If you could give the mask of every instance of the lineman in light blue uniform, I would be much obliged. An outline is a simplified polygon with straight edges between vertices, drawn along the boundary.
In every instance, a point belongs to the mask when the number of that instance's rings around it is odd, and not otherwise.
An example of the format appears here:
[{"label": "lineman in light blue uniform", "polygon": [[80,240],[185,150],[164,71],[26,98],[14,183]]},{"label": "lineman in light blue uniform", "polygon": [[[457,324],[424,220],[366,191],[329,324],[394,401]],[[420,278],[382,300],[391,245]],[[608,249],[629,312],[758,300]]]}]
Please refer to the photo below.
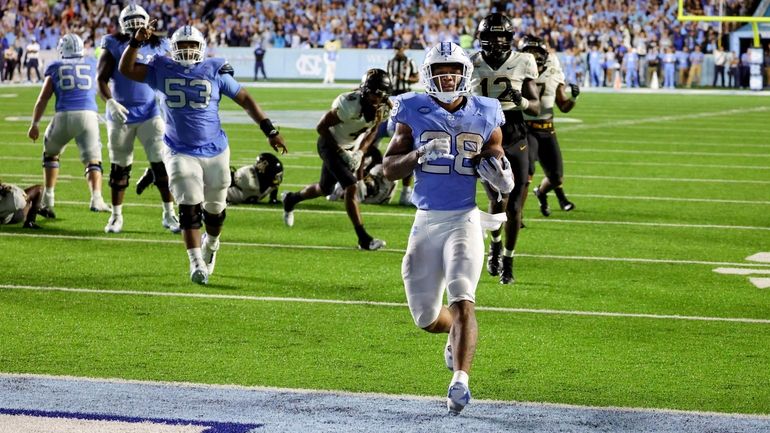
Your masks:
[{"label": "lineman in light blue uniform", "polygon": [[[452,42],[442,42],[429,51],[420,70],[421,79],[427,94],[406,93],[397,100],[390,117],[396,122],[395,134],[386,152],[383,163],[385,175],[391,182],[415,172],[415,180],[412,201],[418,208],[402,264],[402,275],[411,314],[417,326],[431,333],[450,333],[444,353],[446,365],[454,374],[448,390],[447,405],[450,414],[458,414],[470,400],[468,378],[477,339],[477,329],[474,306],[476,289],[484,262],[483,221],[488,216],[476,207],[476,165],[473,159],[482,151],[486,157],[477,167],[479,175],[497,191],[508,194],[513,188],[513,174],[503,152],[501,125],[505,122],[500,103],[495,99],[470,95],[473,64],[462,48]],[[448,307],[442,305],[443,293],[446,288]],[[501,213],[497,228],[505,218],[505,213]]]},{"label": "lineman in light blue uniform", "polygon": [[102,177],[101,154],[96,97],[96,61],[91,57],[84,57],[84,45],[80,37],[74,34],[66,34],[60,39],[57,49],[61,58],[49,65],[45,72],[45,80],[35,105],[28,135],[33,141],[39,139],[39,122],[52,95],[56,96],[55,115],[45,131],[43,161],[45,184],[42,207],[48,210],[48,214],[54,217],[54,191],[59,171],[59,156],[69,141],[74,139],[78,147],[81,160],[86,167],[85,172],[91,194],[90,209],[95,212],[111,210],[103,201],[101,190]]},{"label": "lineman in light blue uniform", "polygon": [[[223,59],[205,59],[206,44],[203,35],[192,26],[185,26],[175,31],[171,39],[172,59],[156,55],[147,65],[136,62],[139,49],[152,35],[154,21],[147,26],[138,29],[131,39],[120,60],[119,71],[128,78],[144,83],[163,93],[167,125],[164,137],[164,161],[168,170],[171,190],[179,206],[180,224],[190,263],[190,278],[195,283],[206,284],[214,269],[216,254],[219,248],[219,238],[225,218],[227,190],[230,184],[229,153],[227,137],[221,127],[218,111],[221,95],[228,96],[241,106],[260,127],[274,149],[286,154],[286,147],[278,131],[252,98],[233,78],[233,68]],[[201,224],[205,223],[205,234],[201,237]]]},{"label": "lineman in light blue uniform", "polygon": [[[111,165],[109,181],[113,210],[104,231],[108,233],[120,233],[123,225],[122,206],[131,171],[133,159],[134,142],[137,137],[143,146],[151,167],[163,204],[162,226],[177,234],[181,229],[174,210],[173,199],[169,189],[168,178],[162,157],[164,126],[154,92],[148,85],[132,81],[121,74],[117,68],[117,64],[133,33],[138,29],[147,25],[150,17],[142,7],[132,4],[122,10],[119,17],[120,32],[103,37],[101,46],[103,50],[98,63],[98,80],[100,97],[106,101],[107,113],[108,147]],[[161,39],[153,34],[147,44],[140,48],[137,61],[146,64],[156,56],[164,56],[171,50],[167,39]],[[112,80],[112,89],[108,84]]]}]

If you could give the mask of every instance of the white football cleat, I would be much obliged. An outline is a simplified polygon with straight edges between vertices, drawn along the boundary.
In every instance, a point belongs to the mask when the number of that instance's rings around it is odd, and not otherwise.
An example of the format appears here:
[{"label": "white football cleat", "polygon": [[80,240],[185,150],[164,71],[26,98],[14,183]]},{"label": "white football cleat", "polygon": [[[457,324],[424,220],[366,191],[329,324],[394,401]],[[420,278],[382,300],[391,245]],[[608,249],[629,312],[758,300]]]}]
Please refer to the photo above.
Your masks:
[{"label": "white football cleat", "polygon": [[448,337],[444,350],[445,365],[450,371],[454,371],[453,368],[453,360],[452,347],[450,343],[450,338]]},{"label": "white football cleat", "polygon": [[410,191],[406,189],[402,189],[399,199],[399,205],[406,206],[412,206],[411,199],[411,191]]},{"label": "white football cleat", "polygon": [[290,192],[285,192],[281,194],[281,200],[284,204],[283,206],[284,208],[283,219],[286,226],[291,227],[294,225],[294,220],[293,207],[291,210],[287,210],[286,199]]},{"label": "white football cleat", "polygon": [[109,219],[107,224],[104,229],[105,233],[119,233],[122,231],[123,221],[122,215],[111,215]]},{"label": "white football cleat", "polygon": [[326,195],[327,200],[332,201],[336,201],[341,199],[344,195],[345,191],[339,183],[337,183],[332,193],[327,196]]},{"label": "white football cleat", "polygon": [[460,382],[455,382],[448,388],[447,405],[448,411],[450,415],[458,415],[470,401],[471,397],[470,391],[467,385]]},{"label": "white football cleat", "polygon": [[101,197],[97,198],[92,198],[90,202],[90,210],[94,212],[111,212],[112,210],[110,206],[105,203],[103,199]]},{"label": "white football cleat", "polygon": [[162,218],[162,226],[172,232],[176,234],[181,232],[181,227],[177,217],[174,213],[170,213],[164,212]]},{"label": "white football cleat", "polygon": [[364,250],[374,251],[386,246],[386,242],[382,240],[378,239],[375,238],[370,241],[368,245],[363,245],[359,244],[357,248]]},{"label": "white football cleat", "polygon": [[204,285],[208,284],[208,279],[209,275],[205,263],[201,260],[195,260],[190,263],[190,275],[191,281],[197,284]]},{"label": "white football cleat", "polygon": [[212,245],[208,240],[208,235],[204,232],[201,239],[201,249],[203,260],[206,266],[208,274],[211,275],[214,273],[214,269],[216,260],[216,254],[220,246],[219,239]]}]

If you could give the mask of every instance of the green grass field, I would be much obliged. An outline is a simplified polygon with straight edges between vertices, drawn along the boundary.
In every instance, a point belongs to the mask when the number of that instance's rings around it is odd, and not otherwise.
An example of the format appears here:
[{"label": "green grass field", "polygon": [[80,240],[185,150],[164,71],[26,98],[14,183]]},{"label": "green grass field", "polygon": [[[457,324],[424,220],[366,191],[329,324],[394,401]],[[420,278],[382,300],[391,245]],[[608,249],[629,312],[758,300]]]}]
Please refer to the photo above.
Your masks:
[{"label": "green grass field", "polygon": [[[749,266],[746,257],[770,249],[770,99],[752,96],[645,95],[585,93],[569,117],[579,122],[556,122],[566,167],[565,189],[578,208],[569,214],[555,209],[550,219],[540,216],[535,198],[529,198],[515,260],[517,284],[505,287],[484,273],[477,291],[477,306],[501,308],[478,311],[480,338],[472,375],[474,398],[745,413],[770,413],[770,291],[753,286],[748,276],[715,274],[714,268]],[[372,253],[355,250],[355,235],[341,204],[319,199],[299,205],[294,228],[283,227],[280,206],[261,205],[230,207],[215,271],[207,287],[189,283],[187,255],[179,237],[160,229],[161,208],[155,189],[138,197],[130,190],[126,197],[124,233],[108,236],[102,231],[109,215],[88,212],[88,193],[74,144],[63,153],[60,184],[56,188],[58,220],[40,220],[45,229],[36,232],[0,225],[0,372],[252,385],[444,396],[450,375],[443,366],[444,335],[430,335],[414,327],[406,305],[404,295],[399,269],[414,210],[394,205],[363,205],[364,219],[370,233],[389,242],[386,250]],[[1,88],[0,93],[0,179],[25,186],[42,182],[41,144],[26,139],[27,121],[8,121],[9,116],[30,116],[38,88]],[[295,190],[318,179],[320,165],[313,130],[283,128],[290,153],[282,158],[286,169],[283,190]],[[265,110],[325,110],[340,90],[250,89]],[[256,125],[226,124],[234,165],[244,165],[269,147]],[[221,299],[140,294],[216,294]],[[133,179],[146,165],[139,145]],[[346,304],[292,301],[301,299],[371,302]],[[39,290],[48,287],[87,289],[82,292]],[[107,167],[106,131],[101,130]],[[229,99],[221,109],[238,109]],[[749,267],[769,271],[769,263]],[[248,297],[275,297],[281,300],[258,300]],[[479,188],[478,204],[487,206]]]}]

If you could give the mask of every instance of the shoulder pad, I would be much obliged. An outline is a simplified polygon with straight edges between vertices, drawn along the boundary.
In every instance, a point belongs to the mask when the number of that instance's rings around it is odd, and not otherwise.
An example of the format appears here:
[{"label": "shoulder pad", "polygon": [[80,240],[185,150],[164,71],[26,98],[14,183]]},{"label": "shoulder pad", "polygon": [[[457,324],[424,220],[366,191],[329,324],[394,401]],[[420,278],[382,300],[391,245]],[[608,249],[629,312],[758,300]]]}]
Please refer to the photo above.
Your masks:
[{"label": "shoulder pad", "polygon": [[232,76],[234,76],[234,69],[231,64],[227,63],[224,63],[219,69],[218,73],[221,75],[228,74]]}]

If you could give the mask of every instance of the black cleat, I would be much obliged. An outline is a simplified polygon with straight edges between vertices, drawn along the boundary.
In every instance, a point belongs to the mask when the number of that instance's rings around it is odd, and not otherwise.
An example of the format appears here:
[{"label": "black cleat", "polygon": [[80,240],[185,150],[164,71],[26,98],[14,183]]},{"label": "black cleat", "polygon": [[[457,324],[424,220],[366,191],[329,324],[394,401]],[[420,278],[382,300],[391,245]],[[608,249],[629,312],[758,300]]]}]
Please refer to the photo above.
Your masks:
[{"label": "black cleat", "polygon": [[41,229],[42,227],[35,222],[33,221],[25,221],[22,226],[23,228],[32,229]]},{"label": "black cleat", "polygon": [[542,215],[546,217],[550,216],[551,212],[547,200],[547,194],[540,194],[539,188],[536,187],[533,192],[539,202],[540,211]]},{"label": "black cleat", "polygon": [[55,219],[56,217],[54,210],[50,208],[45,207],[41,207],[38,211],[37,214],[44,217],[44,218],[51,219]]},{"label": "black cleat", "polygon": [[500,274],[500,262],[502,246],[502,242],[491,242],[489,249],[487,263],[487,269],[488,273],[492,276],[496,276]]},{"label": "black cleat", "polygon": [[564,199],[566,200],[561,200],[559,201],[560,207],[563,211],[567,211],[567,212],[571,211],[575,209],[575,207],[574,203],[570,202],[571,201]]},{"label": "black cleat", "polygon": [[502,271],[500,275],[500,284],[513,284],[515,280],[513,273],[513,257],[508,257],[502,256]]},{"label": "black cleat", "polygon": [[146,168],[143,174],[138,180],[136,184],[136,191],[137,195],[141,195],[145,189],[154,183],[154,175],[150,168]]}]

